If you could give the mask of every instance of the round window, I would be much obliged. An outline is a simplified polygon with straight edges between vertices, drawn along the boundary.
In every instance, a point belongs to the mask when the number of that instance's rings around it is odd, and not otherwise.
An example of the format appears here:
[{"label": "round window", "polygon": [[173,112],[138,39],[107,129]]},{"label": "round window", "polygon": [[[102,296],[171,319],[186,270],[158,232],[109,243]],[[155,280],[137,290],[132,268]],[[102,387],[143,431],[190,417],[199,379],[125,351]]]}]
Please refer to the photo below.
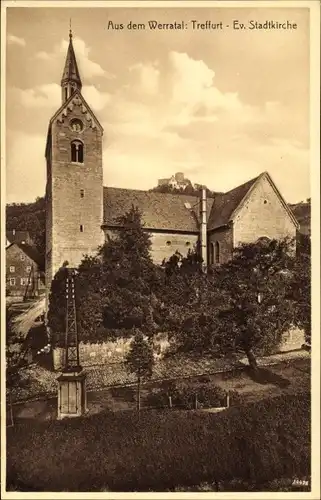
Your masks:
[{"label": "round window", "polygon": [[77,119],[72,119],[70,123],[70,127],[73,132],[81,132],[83,129],[83,124],[81,120]]}]

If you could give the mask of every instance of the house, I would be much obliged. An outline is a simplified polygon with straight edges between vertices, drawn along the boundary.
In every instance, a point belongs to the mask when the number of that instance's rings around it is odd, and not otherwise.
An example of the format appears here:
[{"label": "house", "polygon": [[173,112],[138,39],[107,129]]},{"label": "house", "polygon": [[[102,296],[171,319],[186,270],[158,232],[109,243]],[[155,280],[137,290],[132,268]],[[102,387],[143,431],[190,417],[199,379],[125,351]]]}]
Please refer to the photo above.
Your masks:
[{"label": "house", "polygon": [[24,244],[25,243],[31,245],[33,244],[33,242],[28,231],[22,231],[13,229],[11,230],[6,231],[6,246],[10,245],[12,243],[20,243]]},{"label": "house", "polygon": [[44,261],[35,247],[25,243],[19,242],[12,242],[6,249],[6,293],[11,296],[24,297],[34,297],[39,295],[45,291]]}]

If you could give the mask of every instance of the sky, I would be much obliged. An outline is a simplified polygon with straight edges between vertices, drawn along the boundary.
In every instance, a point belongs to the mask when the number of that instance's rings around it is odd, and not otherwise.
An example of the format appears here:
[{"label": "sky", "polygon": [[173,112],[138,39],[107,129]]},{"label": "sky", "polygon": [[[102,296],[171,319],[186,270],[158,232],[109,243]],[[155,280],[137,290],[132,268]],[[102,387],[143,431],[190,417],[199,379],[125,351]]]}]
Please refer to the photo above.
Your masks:
[{"label": "sky", "polygon": [[[193,182],[204,184],[214,191],[227,191],[265,171],[269,173],[287,202],[293,203],[305,200],[310,194],[309,123],[309,10],[304,8],[102,8],[28,8],[7,8],[6,98],[6,202],[29,202],[45,193],[46,172],[44,154],[49,119],[61,105],[60,83],[68,44],[69,18],[72,22],[74,47],[83,85],[83,94],[104,128],[103,162],[104,170],[104,185],[137,189],[149,189],[157,185],[157,180],[181,171]],[[245,24],[250,20],[261,22],[268,20],[297,22],[297,29],[289,31],[232,30],[233,19]],[[188,30],[127,30],[127,22],[146,23],[150,20],[166,23],[185,20]],[[192,30],[190,20],[220,22],[231,27],[223,30]],[[108,21],[126,26],[123,30],[107,29]]]}]

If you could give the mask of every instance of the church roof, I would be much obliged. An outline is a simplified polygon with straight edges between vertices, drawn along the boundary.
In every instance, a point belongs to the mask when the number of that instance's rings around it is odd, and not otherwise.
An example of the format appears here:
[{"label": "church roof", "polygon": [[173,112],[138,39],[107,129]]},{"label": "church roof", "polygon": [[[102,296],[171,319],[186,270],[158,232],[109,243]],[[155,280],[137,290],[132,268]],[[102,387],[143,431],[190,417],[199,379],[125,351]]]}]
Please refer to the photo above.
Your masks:
[{"label": "church roof", "polygon": [[228,224],[230,222],[234,220],[234,217],[248,197],[254,187],[261,179],[265,178],[271,185],[288,215],[296,227],[298,228],[299,224],[289,206],[285,201],[270,176],[267,172],[263,172],[258,176],[235,188],[223,194],[220,193],[215,196],[214,201],[208,223],[208,230],[212,230]]},{"label": "church roof", "polygon": [[[145,228],[147,229],[189,232],[193,233],[199,231],[199,226],[200,218],[199,214],[200,208],[200,199],[196,196],[179,194],[161,193],[157,192],[107,187],[104,187],[104,225],[111,227],[117,226],[117,218],[124,214],[134,205],[142,212],[142,217]],[[207,213],[209,216],[213,202],[213,198],[207,198]]]},{"label": "church roof", "polygon": [[62,82],[69,80],[76,82],[81,87],[82,85],[75,54],[72,41],[72,35],[70,32],[69,39],[69,44],[63,73],[62,78]]},{"label": "church roof", "polygon": [[208,230],[214,229],[225,225],[229,223],[231,219],[232,214],[238,207],[243,199],[258,179],[258,176],[237,187],[231,190],[226,193],[221,193],[216,195],[214,201],[208,223]]},{"label": "church roof", "polygon": [[[199,231],[200,217],[200,198],[196,196],[177,194],[107,187],[104,187],[104,226],[112,228],[118,226],[117,219],[135,205],[142,213],[143,222],[146,229],[163,231],[188,232],[194,233]],[[225,193],[216,193],[214,197],[207,197],[207,219],[209,231],[226,225],[233,220],[236,213],[242,206],[257,182],[264,177],[270,182],[285,210],[298,228],[298,223],[289,207],[284,200],[266,171],[258,176],[239,186]]]}]

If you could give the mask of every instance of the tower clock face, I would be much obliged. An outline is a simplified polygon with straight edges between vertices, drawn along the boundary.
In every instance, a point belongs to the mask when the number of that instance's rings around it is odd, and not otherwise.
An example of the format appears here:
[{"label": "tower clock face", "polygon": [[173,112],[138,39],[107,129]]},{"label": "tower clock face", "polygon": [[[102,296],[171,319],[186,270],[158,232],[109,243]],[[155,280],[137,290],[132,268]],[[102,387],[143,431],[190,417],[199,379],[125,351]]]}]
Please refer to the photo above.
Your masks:
[{"label": "tower clock face", "polygon": [[71,130],[75,132],[81,132],[83,129],[83,124],[81,120],[77,119],[73,119],[72,121],[71,119],[70,126]]}]

